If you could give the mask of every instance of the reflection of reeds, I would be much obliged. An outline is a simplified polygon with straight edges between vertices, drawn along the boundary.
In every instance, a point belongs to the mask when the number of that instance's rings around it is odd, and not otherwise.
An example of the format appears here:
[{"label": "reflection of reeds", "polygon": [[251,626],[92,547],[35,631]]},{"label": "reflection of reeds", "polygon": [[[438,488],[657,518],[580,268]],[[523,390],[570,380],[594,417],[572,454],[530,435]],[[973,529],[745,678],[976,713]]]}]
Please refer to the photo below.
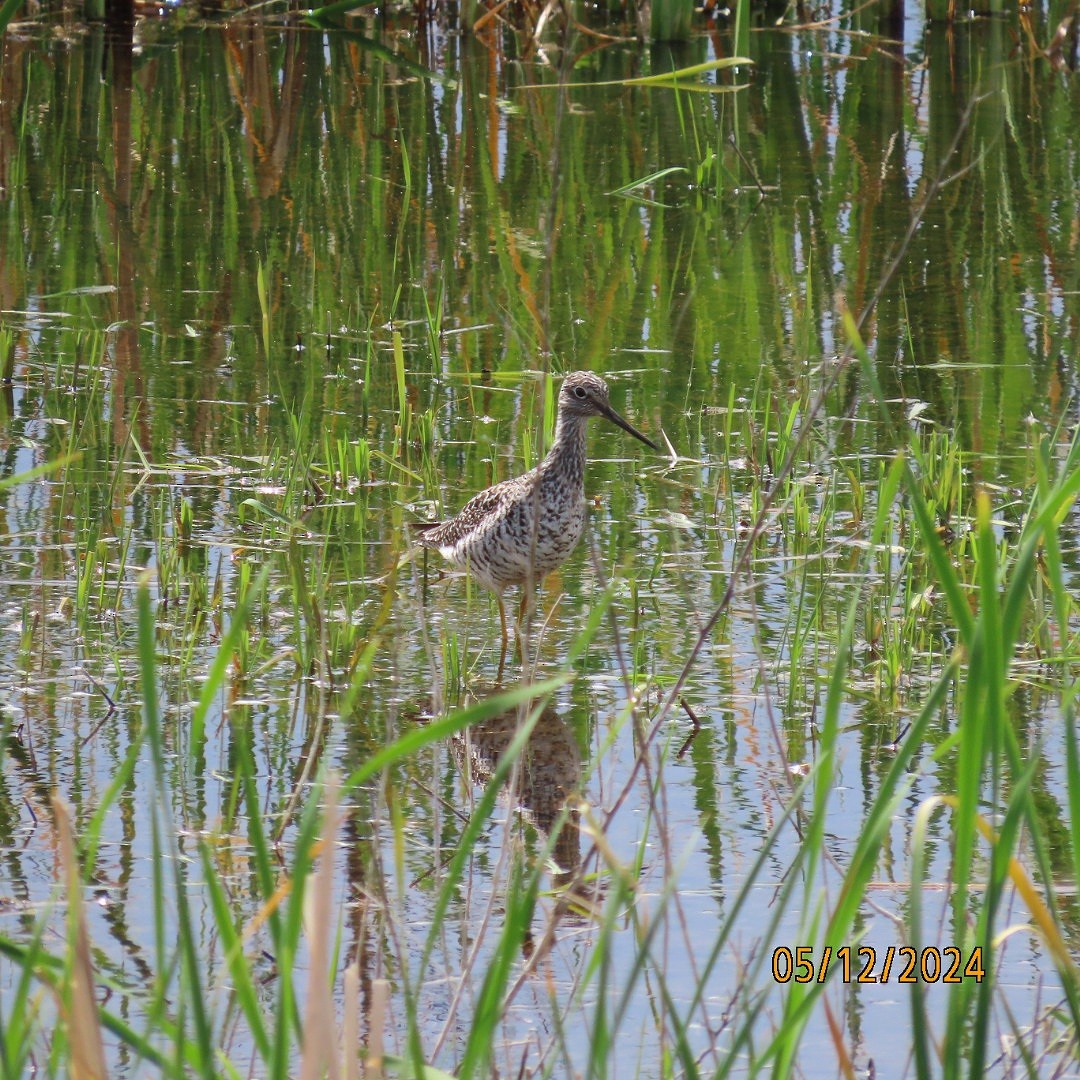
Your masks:
[{"label": "reflection of reeds", "polygon": [[649,22],[649,32],[651,40],[657,42],[682,42],[690,40],[694,10],[694,0],[650,0],[651,8]]},{"label": "reflection of reeds", "polygon": [[[614,1075],[631,1026],[644,1073],[663,1059],[687,1076],[807,1068],[804,1031],[832,1022],[836,1072],[858,1053],[867,1009],[832,979],[779,992],[768,963],[780,938],[838,947],[880,930],[875,890],[894,891],[899,940],[933,937],[926,907],[943,881],[948,936],[1002,957],[1001,927],[1012,887],[1032,916],[1027,941],[1064,1004],[995,1032],[996,1010],[1016,1012],[990,979],[950,990],[944,1006],[912,992],[912,1040],[922,1072],[979,1073],[993,1035],[1066,1072],[1077,1016],[1068,889],[1080,877],[1080,765],[1075,751],[1075,511],[1080,451],[1043,419],[1072,415],[1064,403],[1078,367],[1074,100],[999,19],[929,33],[916,70],[889,40],[835,63],[819,50],[825,31],[752,34],[741,3],[733,54],[755,56],[754,82],[734,95],[634,82],[641,54],[601,47],[581,58],[577,85],[534,90],[548,71],[476,40],[448,39],[467,59],[454,82],[410,59],[410,33],[379,40],[260,29],[209,30],[141,55],[126,98],[124,87],[101,77],[104,44],[6,37],[0,101],[4,197],[0,377],[12,378],[18,341],[18,396],[4,398],[0,488],[11,669],[5,673],[0,820],[4,826],[4,892],[19,911],[2,926],[6,1066],[27,1074],[34,1060],[62,1070],[88,1057],[49,1029],[37,987],[70,972],[102,991],[82,1003],[108,1031],[107,1051],[171,1074],[293,1073],[307,1035],[296,990],[311,976],[329,984],[351,952],[351,1000],[416,1073],[429,1060],[470,1061],[475,1075],[513,1037],[513,1008],[540,983],[549,1040],[521,1070]],[[430,645],[454,701],[474,675],[468,616],[448,605],[426,640],[410,582],[397,577],[405,521],[418,501],[478,490],[541,452],[551,423],[551,367],[541,345],[603,368],[635,413],[652,411],[685,457],[640,486],[602,449],[589,465],[601,567],[614,566],[628,543],[640,546],[598,602],[580,561],[566,568],[564,628],[544,656],[596,714],[595,805],[564,802],[571,783],[532,780],[523,727],[487,729],[485,708],[511,709],[541,690],[451,710],[428,726],[408,724],[401,704]],[[335,834],[322,818],[320,770],[331,756],[351,769],[340,964],[305,969],[304,896]],[[86,891],[66,877],[72,936],[30,905],[50,790],[70,803],[83,881],[106,895],[76,919]],[[944,159],[949,177],[865,329],[869,348],[807,425],[806,412],[840,348],[839,300],[862,307]],[[702,729],[678,761],[663,741],[683,717],[666,717],[643,745],[616,701],[693,700]],[[550,861],[602,882],[589,920],[571,925],[535,858],[565,817]],[[678,695],[672,689],[710,609],[732,581],[735,600],[702,639],[702,650]],[[609,694],[618,653],[605,606],[617,599],[629,687]],[[473,803],[436,743],[470,745]],[[530,825],[505,843],[497,803],[510,790]],[[977,78],[987,97],[952,157],[958,117]],[[686,860],[708,884],[706,907],[679,893]],[[423,1027],[457,979],[448,1032]],[[544,368],[534,394],[512,396],[523,369]],[[846,835],[834,836],[833,799],[848,793]],[[681,935],[697,967],[669,966]],[[122,161],[127,224],[111,181]],[[542,909],[544,939],[521,958]],[[552,93],[564,93],[565,123],[553,123]]]},{"label": "reflection of reeds", "polygon": [[15,334],[7,325],[0,324],[0,383],[9,384],[13,381],[15,361]]}]

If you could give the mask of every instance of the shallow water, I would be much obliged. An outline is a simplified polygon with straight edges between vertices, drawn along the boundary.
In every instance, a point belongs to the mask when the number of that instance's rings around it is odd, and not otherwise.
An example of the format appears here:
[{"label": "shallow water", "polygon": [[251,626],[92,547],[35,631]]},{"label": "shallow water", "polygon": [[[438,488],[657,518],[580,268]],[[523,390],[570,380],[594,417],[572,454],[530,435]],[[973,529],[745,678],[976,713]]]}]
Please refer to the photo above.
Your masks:
[{"label": "shallow water", "polygon": [[[826,689],[852,587],[866,594],[841,717],[838,781],[827,795],[827,852],[842,864],[856,848],[868,805],[954,640],[941,597],[891,593],[879,584],[904,566],[904,535],[865,573],[866,513],[896,443],[857,364],[847,367],[827,395],[794,467],[809,527],[799,529],[790,503],[760,541],[743,578],[657,732],[651,777],[635,773],[631,698],[640,723],[651,722],[719,604],[761,494],[845,343],[839,313],[871,302],[914,214],[923,218],[863,329],[887,400],[884,414],[921,444],[948,439],[959,486],[935,508],[963,560],[971,490],[986,485],[1006,536],[1023,513],[1034,438],[1076,424],[1080,84],[1017,45],[1016,28],[995,19],[945,30],[913,19],[891,26],[754,27],[753,68],[707,76],[721,94],[596,84],[733,53],[720,29],[675,53],[583,39],[524,56],[512,32],[469,41],[430,25],[357,22],[357,32],[141,25],[135,49],[109,44],[99,32],[28,31],[5,36],[0,141],[3,146],[0,305],[12,383],[2,398],[1,680],[7,729],[0,776],[1,931],[19,941],[56,894],[57,865],[48,796],[56,791],[84,830],[119,774],[123,789],[103,821],[88,897],[96,966],[113,979],[112,1008],[138,1019],[155,965],[153,822],[176,830],[196,914],[199,955],[225,998],[228,980],[209,915],[198,838],[208,838],[239,925],[261,910],[247,819],[233,781],[237,753],[253,753],[264,820],[295,838],[295,813],[322,767],[349,774],[393,738],[453,704],[488,693],[498,665],[498,615],[491,599],[431,558],[402,563],[410,522],[457,510],[474,491],[534,464],[551,427],[555,372],[587,367],[607,375],[616,409],[679,456],[673,462],[594,422],[586,489],[595,502],[579,553],[548,581],[528,639],[537,676],[569,670],[574,677],[553,697],[532,766],[570,763],[553,779],[524,770],[501,827],[486,830],[421,983],[420,1024],[433,1063],[452,1070],[459,1059],[475,987],[457,1003],[458,975],[488,956],[481,920],[499,916],[510,864],[543,850],[555,806],[580,797],[579,832],[557,846],[552,884],[588,856],[599,831],[636,883],[639,909],[664,913],[649,952],[656,973],[685,1005],[704,976],[691,1050],[711,1072],[727,1054],[725,1010],[748,981],[760,987],[767,1044],[784,992],[768,976],[775,949],[806,944],[808,904],[835,900],[841,874],[828,863],[799,885],[808,903],[775,908],[807,826],[782,828],[762,871],[753,868],[765,838],[786,813],[801,767],[816,761]],[[338,891],[345,906],[341,956],[361,954],[367,979],[417,965],[442,871],[506,732],[481,726],[471,736],[427,749],[351,801]],[[598,945],[596,922],[563,918],[542,972],[522,981],[495,1054],[500,1070],[516,1075],[519,1061],[564,1038],[564,1065],[584,1070],[596,1022],[595,983],[574,1003],[584,959]],[[930,756],[956,718],[947,704],[932,728],[908,800],[890,826],[855,940],[884,950],[902,944],[890,916],[907,916],[912,836],[919,805],[956,785],[953,761]],[[1059,694],[1032,641],[1021,653],[1010,709],[1023,750],[1034,755],[1055,874],[1070,867]],[[840,979],[829,997],[857,1067],[901,1075],[910,1047],[906,989]],[[604,942],[612,1006],[629,984],[609,1072],[655,1074],[665,1046],[652,1027],[651,975],[630,972],[630,947]],[[149,748],[123,778],[126,751],[141,724],[135,596],[140,579],[151,588],[170,814],[152,796],[158,783]],[[1040,938],[1026,929],[1011,937],[998,961],[1004,1004],[1030,1024],[1062,996]],[[247,653],[193,743],[193,706],[240,596],[267,566],[266,595],[257,592]],[[951,831],[943,814],[927,832],[925,943],[943,949],[957,938],[945,892]],[[824,1017],[811,1024],[797,1068],[806,1076],[833,1075],[838,1067]],[[890,669],[890,624],[924,613],[919,647]],[[616,603],[585,646],[580,635],[609,578]],[[250,1053],[242,1027],[228,1022],[217,1035],[237,1062]],[[354,698],[342,694],[345,674],[374,643],[366,676]],[[1075,510],[1067,521],[1067,572],[1076,574]],[[404,404],[394,370],[397,333],[405,362]],[[392,999],[391,1034],[402,1035],[405,1005]],[[1015,900],[1001,926],[1023,925],[1028,914]],[[1066,939],[1076,940],[1075,910],[1061,912]],[[112,1044],[117,1075],[138,1071]],[[541,900],[537,938],[559,896]],[[51,936],[63,928],[59,905],[45,917]],[[711,948],[724,940],[711,975],[701,975]]]}]

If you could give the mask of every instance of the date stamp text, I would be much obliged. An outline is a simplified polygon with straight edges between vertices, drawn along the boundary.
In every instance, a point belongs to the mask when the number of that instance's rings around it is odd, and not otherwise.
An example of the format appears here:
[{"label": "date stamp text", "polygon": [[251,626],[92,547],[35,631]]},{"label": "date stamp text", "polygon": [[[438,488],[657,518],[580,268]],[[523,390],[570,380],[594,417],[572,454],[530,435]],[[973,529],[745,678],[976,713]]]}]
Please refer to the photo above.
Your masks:
[{"label": "date stamp text", "polygon": [[812,946],[779,946],[772,953],[772,977],[778,983],[824,983],[830,975],[838,975],[846,983],[888,983],[893,980],[900,984],[933,983],[955,984],[970,979],[981,984],[985,976],[981,947],[973,947],[966,957],[960,948],[952,946],[940,949],[931,945],[920,950],[910,946],[888,946],[884,951],[868,946],[824,947],[816,961]]}]

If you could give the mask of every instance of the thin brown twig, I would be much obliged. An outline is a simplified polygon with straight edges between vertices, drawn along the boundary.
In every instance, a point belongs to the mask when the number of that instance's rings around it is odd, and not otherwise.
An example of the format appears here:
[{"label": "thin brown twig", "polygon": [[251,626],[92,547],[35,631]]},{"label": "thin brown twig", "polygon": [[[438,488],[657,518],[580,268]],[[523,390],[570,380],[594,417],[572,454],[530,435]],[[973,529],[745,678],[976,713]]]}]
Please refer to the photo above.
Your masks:
[{"label": "thin brown twig", "polygon": [[102,727],[115,713],[117,709],[116,703],[101,683],[84,668],[83,673],[87,679],[104,698],[108,705],[108,710],[82,741],[81,746],[86,746],[95,737]]},{"label": "thin brown twig", "polygon": [[[808,408],[786,456],[764,496],[756,520],[744,540],[721,599],[704,623],[692,648],[666,699],[662,702],[645,737],[645,746],[652,742],[665,723],[674,705],[682,695],[687,680],[718,622],[732,601],[738,580],[747,571],[754,548],[766,529],[770,511],[818,419],[827,398],[855,356],[854,344],[849,344],[838,359]],[[974,110],[984,97],[972,98],[958,125],[956,133],[944,156],[938,173],[927,187],[923,199],[915,209],[908,227],[869,300],[855,321],[855,330],[859,336],[902,264],[915,235],[935,197],[953,177],[944,170],[957,151],[962,137],[969,127]],[[644,754],[638,753],[621,790],[606,817],[610,821],[626,799],[636,782]]]},{"label": "thin brown twig", "polygon": [[[849,11],[824,19],[800,22],[785,25],[779,20],[771,29],[789,32],[796,32],[823,29],[831,29],[839,35],[844,36],[864,38],[870,36],[861,30],[845,29],[841,28],[837,25],[842,21],[849,23],[853,21],[853,17],[866,10],[874,8],[878,0],[864,0],[864,2]],[[877,40],[882,40],[896,44],[903,43],[886,37],[878,37]]]},{"label": "thin brown twig", "polygon": [[[849,344],[836,363],[812,401],[787,454],[764,497],[756,520],[744,542],[720,601],[703,626],[686,662],[653,724],[657,730],[681,695],[685,682],[719,619],[733,598],[737,580],[747,567],[754,547],[766,528],[769,513],[806,442],[829,394],[854,357],[854,347]],[[959,124],[956,133],[943,159],[941,169],[928,186],[923,199],[917,207],[895,254],[882,275],[874,292],[855,321],[855,329],[860,334],[899,270],[916,232],[932,202],[943,187],[952,180],[952,175],[945,176],[944,169],[956,153],[961,138],[969,127],[974,108],[983,98],[972,98]]]},{"label": "thin brown twig", "polygon": [[692,729],[676,756],[680,761],[685,755],[694,741],[701,729],[701,723],[699,718],[695,712],[685,699],[686,698],[680,696],[679,703],[691,721],[692,725]]},{"label": "thin brown twig", "polygon": [[485,27],[487,23],[495,19],[499,14],[512,0],[499,0],[499,2],[489,9],[482,15],[477,18],[472,28],[473,34],[477,33]]}]

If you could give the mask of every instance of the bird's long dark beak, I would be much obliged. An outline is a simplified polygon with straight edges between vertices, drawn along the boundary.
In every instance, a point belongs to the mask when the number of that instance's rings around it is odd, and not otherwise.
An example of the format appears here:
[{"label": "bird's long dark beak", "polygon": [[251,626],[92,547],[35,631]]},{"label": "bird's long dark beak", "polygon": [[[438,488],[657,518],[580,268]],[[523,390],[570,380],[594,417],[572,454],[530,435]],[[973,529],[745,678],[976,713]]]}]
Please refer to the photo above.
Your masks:
[{"label": "bird's long dark beak", "polygon": [[648,438],[635,428],[612,408],[608,407],[603,410],[604,415],[615,424],[654,450],[659,452],[660,448]]}]

